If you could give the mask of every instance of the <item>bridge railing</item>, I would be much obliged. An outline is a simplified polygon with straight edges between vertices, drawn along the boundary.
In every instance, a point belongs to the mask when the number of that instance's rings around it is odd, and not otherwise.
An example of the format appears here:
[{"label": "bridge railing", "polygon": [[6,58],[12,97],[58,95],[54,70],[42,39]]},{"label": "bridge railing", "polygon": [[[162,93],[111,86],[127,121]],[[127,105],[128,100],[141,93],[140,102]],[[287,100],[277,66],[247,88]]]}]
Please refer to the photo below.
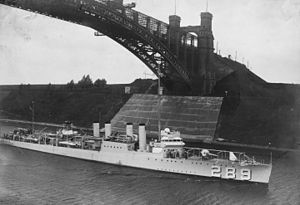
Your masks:
[{"label": "bridge railing", "polygon": [[112,1],[104,0],[95,0],[95,2],[103,4],[112,8],[126,16],[127,18],[132,20],[141,26],[148,30],[154,35],[158,36],[161,38],[167,39],[168,30],[169,26],[167,23],[161,21],[142,13],[134,10],[130,8],[127,8],[123,6],[117,4]]},{"label": "bridge railing", "polygon": [[[153,55],[153,61],[158,61],[154,63],[153,62],[149,63],[156,74],[161,73],[162,78],[163,80],[166,75],[167,70],[164,74],[162,72],[158,72],[158,65],[162,65],[161,70],[166,70],[170,67],[176,68],[176,71],[180,76],[177,81],[184,83],[189,87],[191,82],[189,74],[182,66],[179,60],[172,50],[168,43],[169,31],[169,25],[163,22],[141,13],[111,1],[99,0],[80,0],[80,6],[79,9],[90,15],[95,16],[101,17],[105,20],[109,19],[111,21],[122,25],[126,28],[138,34],[143,38],[150,43],[153,53],[158,55]],[[77,2],[79,1],[79,0],[71,0]],[[148,35],[149,31],[152,35]],[[161,63],[166,62],[168,63]]]}]

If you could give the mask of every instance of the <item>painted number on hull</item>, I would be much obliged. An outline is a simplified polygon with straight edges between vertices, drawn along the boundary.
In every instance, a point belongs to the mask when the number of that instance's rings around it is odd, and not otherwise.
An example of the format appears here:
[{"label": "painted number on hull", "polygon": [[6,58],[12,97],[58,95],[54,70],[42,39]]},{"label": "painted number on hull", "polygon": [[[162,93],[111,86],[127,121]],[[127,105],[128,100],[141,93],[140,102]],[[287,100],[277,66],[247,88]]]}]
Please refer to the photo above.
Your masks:
[{"label": "painted number on hull", "polygon": [[[226,167],[225,171],[225,175],[224,178],[231,179],[236,179],[236,169],[231,167]],[[214,177],[222,177],[222,168],[219,166],[218,166],[215,165],[211,167],[211,176]],[[241,180],[251,180],[251,170],[249,169],[241,169],[241,173],[240,171],[241,176]]]},{"label": "painted number on hull", "polygon": [[221,167],[219,166],[212,166],[211,172],[211,176],[216,177],[221,177]]},{"label": "painted number on hull", "polygon": [[225,178],[230,179],[235,179],[236,177],[236,169],[235,168],[227,167],[226,166]]},{"label": "painted number on hull", "polygon": [[241,179],[244,180],[251,180],[251,170],[247,169],[242,169],[241,172]]}]

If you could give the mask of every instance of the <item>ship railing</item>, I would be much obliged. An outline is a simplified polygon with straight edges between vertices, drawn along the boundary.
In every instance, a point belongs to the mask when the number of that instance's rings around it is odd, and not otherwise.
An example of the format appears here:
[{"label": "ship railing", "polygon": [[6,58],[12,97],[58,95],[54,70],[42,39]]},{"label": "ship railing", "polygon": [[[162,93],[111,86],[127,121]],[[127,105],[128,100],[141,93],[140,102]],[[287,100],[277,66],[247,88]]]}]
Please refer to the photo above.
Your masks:
[{"label": "ship railing", "polygon": [[[184,151],[186,154],[187,158],[206,161],[207,160],[226,160],[229,162],[236,162],[242,165],[267,165],[272,163],[272,157],[270,156],[271,157],[262,156],[257,158],[257,155],[255,158],[254,156],[250,157],[244,152],[235,152],[224,150],[210,149],[200,148],[188,147],[184,147]],[[205,154],[203,152],[204,150]]]},{"label": "ship railing", "polygon": [[[4,133],[0,138],[0,139],[12,141],[17,141],[21,142],[39,144],[53,146],[66,147],[74,149],[84,149],[98,151],[100,150],[102,138],[99,138],[89,137],[85,135],[74,135],[71,139],[65,138],[64,139],[61,135],[50,133],[41,133],[41,132],[37,134],[24,134],[16,133],[13,131],[8,133]],[[89,143],[87,142],[92,139],[94,139],[93,143]]]}]

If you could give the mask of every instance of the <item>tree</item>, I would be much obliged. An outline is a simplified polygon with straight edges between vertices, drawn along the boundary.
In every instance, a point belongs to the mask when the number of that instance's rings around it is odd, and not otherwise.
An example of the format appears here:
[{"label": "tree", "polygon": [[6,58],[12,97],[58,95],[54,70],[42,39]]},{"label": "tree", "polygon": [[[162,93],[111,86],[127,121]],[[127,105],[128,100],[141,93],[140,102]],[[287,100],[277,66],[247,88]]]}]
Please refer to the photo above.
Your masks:
[{"label": "tree", "polygon": [[93,82],[89,75],[85,76],[85,74],[79,82],[78,80],[78,86],[81,88],[88,88],[93,87]]},{"label": "tree", "polygon": [[100,87],[104,87],[107,83],[105,79],[100,79],[102,80],[98,79],[94,82],[94,86],[100,88]]},{"label": "tree", "polygon": [[69,89],[73,89],[75,86],[75,84],[73,80],[72,80],[68,83],[67,84],[67,88]]}]

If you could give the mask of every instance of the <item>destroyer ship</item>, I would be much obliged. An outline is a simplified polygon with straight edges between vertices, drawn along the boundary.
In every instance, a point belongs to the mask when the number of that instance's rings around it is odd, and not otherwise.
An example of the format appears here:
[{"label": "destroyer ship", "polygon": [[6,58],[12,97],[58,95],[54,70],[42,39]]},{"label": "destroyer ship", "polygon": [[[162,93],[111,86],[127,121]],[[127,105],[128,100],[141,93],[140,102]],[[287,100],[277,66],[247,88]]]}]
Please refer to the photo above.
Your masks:
[{"label": "destroyer ship", "polygon": [[172,131],[167,128],[161,131],[159,140],[146,141],[146,130],[144,124],[140,124],[138,128],[138,135],[133,134],[133,125],[129,123],[126,126],[126,135],[117,134],[112,132],[110,123],[105,123],[104,136],[100,137],[81,135],[74,131],[68,126],[54,134],[46,133],[42,133],[34,135],[21,129],[16,130],[9,134],[2,136],[1,143],[25,149],[63,156],[112,164],[171,173],[209,177],[242,181],[248,182],[269,183],[272,167],[272,162],[268,163],[260,162],[242,152],[238,152],[201,148],[196,148],[186,147],[178,131]]}]

